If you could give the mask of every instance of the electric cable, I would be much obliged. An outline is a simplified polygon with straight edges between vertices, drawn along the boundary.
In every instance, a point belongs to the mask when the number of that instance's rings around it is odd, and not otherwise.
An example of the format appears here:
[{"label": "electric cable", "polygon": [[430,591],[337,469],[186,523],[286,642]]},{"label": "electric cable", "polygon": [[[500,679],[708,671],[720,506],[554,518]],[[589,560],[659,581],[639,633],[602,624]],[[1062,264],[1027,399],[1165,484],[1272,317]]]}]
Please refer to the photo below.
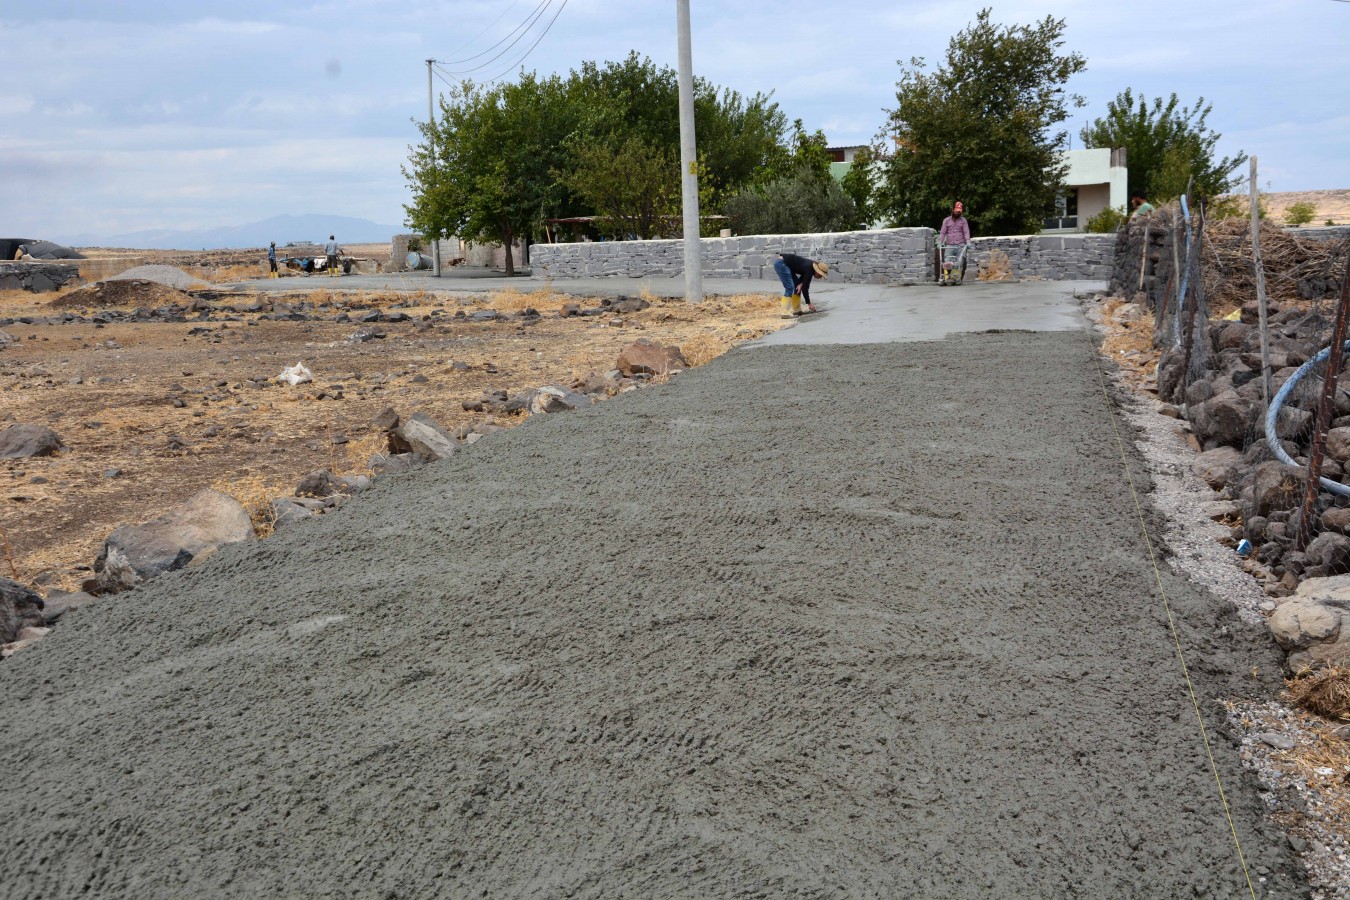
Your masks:
[{"label": "electric cable", "polygon": [[[526,37],[532,27],[552,4],[555,0],[542,0],[531,15],[504,37],[491,47],[473,56],[460,60],[437,62],[449,75],[462,75],[477,71],[490,66],[509,52]],[[452,68],[485,55],[509,39],[513,35],[517,35],[507,46],[494,56],[482,63],[467,69]]]},{"label": "electric cable", "polygon": [[469,46],[485,34],[519,3],[519,0],[513,0],[500,15],[481,31],[451,51],[451,54],[457,53]]},{"label": "electric cable", "polygon": [[563,0],[553,18],[536,40],[515,63],[496,76],[488,80],[488,84],[497,81],[519,68],[549,32],[570,0]]}]

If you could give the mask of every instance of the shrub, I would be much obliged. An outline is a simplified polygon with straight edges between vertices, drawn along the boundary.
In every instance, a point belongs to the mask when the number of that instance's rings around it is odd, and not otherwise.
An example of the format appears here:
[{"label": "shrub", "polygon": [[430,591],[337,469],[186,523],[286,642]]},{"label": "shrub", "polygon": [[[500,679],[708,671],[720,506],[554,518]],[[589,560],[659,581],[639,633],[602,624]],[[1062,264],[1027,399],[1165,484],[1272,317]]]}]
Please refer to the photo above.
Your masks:
[{"label": "shrub", "polygon": [[1106,207],[1089,219],[1085,226],[1088,233],[1104,234],[1117,232],[1128,219],[1123,207]]},{"label": "shrub", "polygon": [[1312,222],[1316,213],[1316,207],[1309,201],[1300,201],[1292,204],[1287,208],[1284,217],[1285,223],[1291,226],[1301,226]]},{"label": "shrub", "polygon": [[[1235,195],[1226,195],[1212,201],[1206,208],[1206,218],[1210,221],[1217,221],[1235,218],[1247,218],[1250,214],[1250,202],[1248,198]],[[1263,220],[1270,218],[1263,194],[1258,198],[1258,217]]]}]

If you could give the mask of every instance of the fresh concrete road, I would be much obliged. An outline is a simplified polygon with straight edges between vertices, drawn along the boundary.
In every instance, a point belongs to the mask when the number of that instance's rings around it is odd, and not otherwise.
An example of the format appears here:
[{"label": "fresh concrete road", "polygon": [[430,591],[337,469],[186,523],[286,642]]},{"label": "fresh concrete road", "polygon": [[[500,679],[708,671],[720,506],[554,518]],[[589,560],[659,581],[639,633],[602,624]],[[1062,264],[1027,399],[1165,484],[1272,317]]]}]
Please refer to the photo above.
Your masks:
[{"label": "fresh concrete road", "polygon": [[[1161,600],[1089,337],[1073,327],[1072,286],[1039,284],[951,289],[832,286],[817,298],[828,312],[801,321],[775,343],[735,351],[672,380],[571,413],[537,417],[407,476],[387,476],[339,510],[79,610],[36,646],[0,665],[0,752],[10,788],[0,792],[0,893],[7,897],[692,897],[1027,898],[1307,896],[1299,867],[1223,730],[1220,700],[1278,690],[1278,654],[1222,600],[1163,572],[1170,613]],[[1232,815],[1230,827],[1173,644],[1170,617],[1187,655]]]},{"label": "fresh concrete road", "polygon": [[[1081,282],[967,283],[959,287],[940,288],[936,285],[890,286],[815,281],[812,294],[822,312],[801,318],[796,327],[764,337],[757,346],[802,344],[851,344],[942,339],[947,334],[1004,330],[1062,331],[1079,329],[1083,323],[1075,296],[1106,288],[1104,282]],[[266,291],[289,291],[309,289],[364,290],[418,290],[459,293],[483,293],[507,289],[529,292],[551,285],[554,289],[582,296],[636,295],[643,291],[666,297],[684,296],[683,279],[671,277],[546,279],[530,276],[506,277],[492,270],[456,268],[437,278],[423,271],[372,275],[294,277],[244,282],[237,286]],[[705,279],[704,294],[781,293],[778,283],[769,280]]]}]

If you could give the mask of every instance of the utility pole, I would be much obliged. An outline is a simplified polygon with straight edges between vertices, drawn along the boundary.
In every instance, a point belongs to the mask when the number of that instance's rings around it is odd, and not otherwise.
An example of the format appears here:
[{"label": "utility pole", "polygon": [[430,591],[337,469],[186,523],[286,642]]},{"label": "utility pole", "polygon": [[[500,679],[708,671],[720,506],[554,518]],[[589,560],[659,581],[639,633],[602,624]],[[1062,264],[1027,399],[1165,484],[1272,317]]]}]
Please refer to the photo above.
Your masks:
[{"label": "utility pole", "polygon": [[[434,128],[433,71],[434,59],[427,59],[428,85],[428,121],[429,129]],[[432,239],[433,277],[441,277],[441,260],[439,239]],[[431,153],[432,165],[435,165],[434,131],[428,130],[428,143]]]},{"label": "utility pole", "polygon": [[678,43],[678,67],[682,200],[684,244],[685,297],[688,302],[697,303],[703,300],[698,189],[698,166],[696,148],[693,98],[689,0],[676,0]]}]

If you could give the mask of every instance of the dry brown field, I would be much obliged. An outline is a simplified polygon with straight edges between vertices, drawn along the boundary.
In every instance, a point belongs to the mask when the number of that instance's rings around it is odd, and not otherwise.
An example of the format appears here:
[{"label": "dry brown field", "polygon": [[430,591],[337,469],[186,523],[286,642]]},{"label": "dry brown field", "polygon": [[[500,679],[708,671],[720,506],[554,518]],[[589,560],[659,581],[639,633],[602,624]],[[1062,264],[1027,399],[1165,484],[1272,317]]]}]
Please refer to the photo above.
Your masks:
[{"label": "dry brown field", "polygon": [[[284,299],[314,304],[311,321],[268,321],[255,312],[231,316],[211,300],[208,321],[169,321],[0,325],[16,341],[0,350],[0,427],[16,422],[47,424],[70,449],[48,458],[0,460],[0,536],[8,543],[3,573],[23,582],[74,590],[87,576],[104,537],[120,524],[145,522],[205,487],[214,486],[255,507],[270,497],[292,494],[299,478],[320,467],[344,474],[362,473],[384,439],[371,420],[388,406],[405,416],[421,410],[448,428],[487,418],[461,406],[495,389],[514,393],[545,384],[570,385],[576,378],[613,369],[621,348],[641,337],[682,347],[694,365],[782,326],[773,293],[711,298],[700,306],[651,297],[652,307],[634,314],[560,318],[561,305],[578,299],[548,290],[527,294],[511,291],[480,295],[306,290],[316,279],[296,279],[299,292]],[[234,267],[256,264],[242,254],[217,251],[198,254],[138,251],[151,262],[178,266],[211,282]],[[58,294],[0,293],[0,319],[94,312],[94,308],[70,309],[71,291]],[[344,308],[387,309],[397,303],[411,321],[370,326],[334,321]],[[454,317],[460,311],[516,312],[530,306],[543,314],[536,324],[524,326],[517,316],[484,323]],[[274,380],[284,367],[303,361],[314,373],[314,381],[294,388]],[[164,305],[163,292],[140,302],[134,294],[121,298],[119,308]],[[354,343],[347,338],[369,326],[385,333],[380,339]],[[497,417],[498,424],[512,426],[521,420]]]}]

